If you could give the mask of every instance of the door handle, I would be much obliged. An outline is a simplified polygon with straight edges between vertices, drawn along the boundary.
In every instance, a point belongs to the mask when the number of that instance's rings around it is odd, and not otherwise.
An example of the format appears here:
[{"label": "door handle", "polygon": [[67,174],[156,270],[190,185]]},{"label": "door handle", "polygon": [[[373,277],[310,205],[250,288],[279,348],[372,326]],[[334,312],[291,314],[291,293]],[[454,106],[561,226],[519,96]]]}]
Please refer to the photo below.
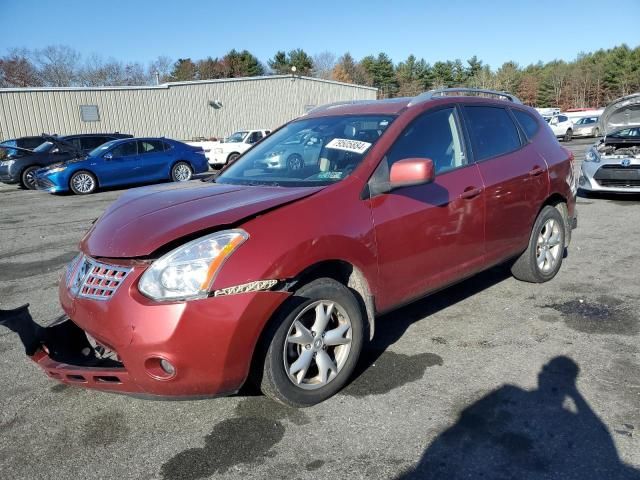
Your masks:
[{"label": "door handle", "polygon": [[538,166],[535,166],[533,169],[528,172],[529,176],[537,176],[541,175],[544,171],[544,169]]},{"label": "door handle", "polygon": [[468,187],[460,194],[460,198],[465,199],[471,199],[479,195],[483,190],[482,188],[472,187]]}]

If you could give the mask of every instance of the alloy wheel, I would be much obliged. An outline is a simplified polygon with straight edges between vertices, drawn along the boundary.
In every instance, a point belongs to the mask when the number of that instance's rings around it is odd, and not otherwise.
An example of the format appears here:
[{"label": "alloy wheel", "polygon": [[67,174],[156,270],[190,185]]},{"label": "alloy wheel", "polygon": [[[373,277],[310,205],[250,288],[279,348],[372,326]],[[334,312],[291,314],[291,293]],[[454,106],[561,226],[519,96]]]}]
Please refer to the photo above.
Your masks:
[{"label": "alloy wheel", "polygon": [[351,320],[343,307],[333,301],[321,300],[312,303],[305,307],[295,318],[286,336],[283,355],[284,367],[288,377],[294,385],[306,390],[311,390],[323,387],[335,379],[346,363],[351,349],[352,335],[352,327]]},{"label": "alloy wheel", "polygon": [[536,263],[539,270],[544,273],[548,273],[553,271],[557,265],[563,250],[561,243],[561,226],[554,218],[546,220],[538,236],[536,247]]},{"label": "alloy wheel", "polygon": [[86,173],[81,173],[74,176],[72,180],[73,185],[76,191],[83,193],[90,193],[95,187],[95,182],[92,176]]},{"label": "alloy wheel", "polygon": [[289,169],[295,171],[301,170],[302,168],[302,160],[299,156],[295,155],[291,157],[289,157],[288,161]]},{"label": "alloy wheel", "polygon": [[179,164],[174,167],[174,177],[177,181],[181,182],[190,180],[192,175],[191,169],[188,165],[184,164]]}]

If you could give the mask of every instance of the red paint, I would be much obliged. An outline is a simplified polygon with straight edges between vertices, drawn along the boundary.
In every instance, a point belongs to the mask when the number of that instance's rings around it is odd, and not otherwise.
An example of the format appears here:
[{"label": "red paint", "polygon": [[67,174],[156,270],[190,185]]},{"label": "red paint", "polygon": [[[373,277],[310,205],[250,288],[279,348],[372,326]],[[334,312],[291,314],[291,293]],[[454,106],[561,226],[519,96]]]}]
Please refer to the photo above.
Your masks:
[{"label": "red paint", "polygon": [[[311,116],[372,113],[399,114],[352,175],[325,188],[289,188],[218,185],[209,183],[145,188],[127,192],[109,208],[82,240],[81,248],[86,254],[134,267],[119,290],[108,302],[73,297],[63,280],[59,288],[61,304],[72,320],[95,338],[118,352],[126,368],[114,374],[123,380],[117,385],[92,380],[104,371],[56,364],[41,352],[34,358],[48,373],[65,382],[73,383],[66,374],[82,375],[90,379],[83,386],[113,391],[175,396],[209,395],[237,391],[246,379],[256,343],[268,320],[291,293],[270,291],[216,297],[186,302],[156,303],[139,294],[137,282],[149,263],[134,257],[155,257],[158,250],[218,229],[240,227],[250,236],[228,259],[215,279],[213,290],[263,279],[292,279],[312,265],[333,259],[348,263],[364,275],[378,312],[383,312],[506,260],[524,250],[537,212],[552,195],[560,196],[567,202],[570,215],[574,214],[573,174],[570,157],[540,120],[541,128],[533,141],[515,152],[433,176],[433,163],[418,158],[393,165],[391,181],[423,180],[424,184],[404,187],[369,198],[365,195],[367,182],[394,141],[415,117],[432,108],[466,102],[522,108],[540,117],[530,108],[482,98],[445,97],[408,107],[406,101],[337,107]],[[144,369],[150,357],[165,358],[177,368],[175,378],[159,380]]]},{"label": "red paint", "polygon": [[395,162],[392,166],[390,172],[390,183],[393,188],[418,185],[432,182],[435,178],[434,166],[431,159],[409,158]]}]

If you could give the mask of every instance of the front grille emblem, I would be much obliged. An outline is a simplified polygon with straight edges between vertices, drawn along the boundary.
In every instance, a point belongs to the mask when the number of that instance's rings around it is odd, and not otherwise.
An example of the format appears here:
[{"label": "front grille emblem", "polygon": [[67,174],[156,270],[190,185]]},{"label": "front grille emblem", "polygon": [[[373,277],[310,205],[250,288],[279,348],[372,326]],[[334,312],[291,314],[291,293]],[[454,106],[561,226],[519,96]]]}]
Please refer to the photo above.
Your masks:
[{"label": "front grille emblem", "polygon": [[631,162],[631,160],[627,158],[621,161],[621,165],[624,167],[626,167],[630,166]]}]

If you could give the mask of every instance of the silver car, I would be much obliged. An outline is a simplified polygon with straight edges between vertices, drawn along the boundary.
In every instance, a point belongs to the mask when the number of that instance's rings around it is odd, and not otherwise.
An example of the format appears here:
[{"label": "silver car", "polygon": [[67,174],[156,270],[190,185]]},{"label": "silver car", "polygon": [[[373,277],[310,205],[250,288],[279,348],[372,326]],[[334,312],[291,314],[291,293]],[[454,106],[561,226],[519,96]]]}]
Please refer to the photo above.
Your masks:
[{"label": "silver car", "polygon": [[322,150],[322,140],[310,131],[301,131],[296,135],[284,141],[265,157],[255,162],[256,168],[264,168],[272,170],[282,170],[297,171],[306,166],[318,164],[320,151]]},{"label": "silver car", "polygon": [[589,116],[587,117],[583,117],[574,122],[573,127],[573,137],[600,137],[599,116]]},{"label": "silver car", "polygon": [[640,193],[640,92],[618,99],[607,106],[599,120],[599,128],[605,137],[595,144],[586,152],[585,159],[581,166],[581,173],[579,179],[579,188],[586,192],[601,192]]}]

